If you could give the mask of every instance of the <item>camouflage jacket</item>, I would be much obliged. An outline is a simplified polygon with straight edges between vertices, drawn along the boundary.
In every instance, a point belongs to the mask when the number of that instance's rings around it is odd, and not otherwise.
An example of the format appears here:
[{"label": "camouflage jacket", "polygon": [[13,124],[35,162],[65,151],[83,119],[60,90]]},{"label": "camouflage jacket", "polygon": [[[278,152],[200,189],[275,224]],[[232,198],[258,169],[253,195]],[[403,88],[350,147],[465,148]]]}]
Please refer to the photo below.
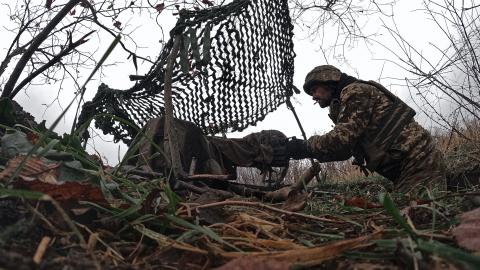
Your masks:
[{"label": "camouflage jacket", "polygon": [[335,124],[333,130],[323,135],[309,137],[308,144],[315,156],[320,162],[337,161],[349,159],[353,155],[362,157],[366,163],[368,169],[375,171],[392,180],[398,177],[400,161],[414,155],[414,151],[421,151],[432,147],[429,133],[413,120],[414,111],[382,86],[376,83],[359,81],[347,86],[341,91],[339,99],[334,99],[330,105],[330,117]]}]

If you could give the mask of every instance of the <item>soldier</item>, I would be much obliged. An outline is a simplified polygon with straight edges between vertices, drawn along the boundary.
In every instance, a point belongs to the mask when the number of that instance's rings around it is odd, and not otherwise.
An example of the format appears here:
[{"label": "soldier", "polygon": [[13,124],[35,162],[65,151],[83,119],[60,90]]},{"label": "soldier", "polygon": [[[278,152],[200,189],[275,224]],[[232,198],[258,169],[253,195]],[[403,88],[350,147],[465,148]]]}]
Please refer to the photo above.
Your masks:
[{"label": "soldier", "polygon": [[392,181],[399,192],[408,193],[417,192],[423,187],[442,190],[446,188],[445,171],[445,164],[442,154],[436,148],[431,135],[414,120],[415,111],[380,84],[372,81],[362,81],[343,73],[334,66],[324,65],[315,68],[307,74],[303,88],[322,108],[329,106],[330,111],[329,116],[335,125],[334,129],[324,135],[311,136],[307,141],[296,139],[292,139],[286,143],[286,151],[288,156],[295,159],[313,157],[322,162],[347,160],[353,156],[356,164],[364,170],[374,171]]}]

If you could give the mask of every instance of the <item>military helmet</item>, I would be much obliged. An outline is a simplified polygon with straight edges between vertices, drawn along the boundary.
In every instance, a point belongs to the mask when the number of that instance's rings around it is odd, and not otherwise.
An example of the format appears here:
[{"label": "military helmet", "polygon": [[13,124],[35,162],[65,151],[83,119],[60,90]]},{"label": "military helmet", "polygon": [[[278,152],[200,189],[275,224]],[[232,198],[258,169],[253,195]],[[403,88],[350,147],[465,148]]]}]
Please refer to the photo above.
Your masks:
[{"label": "military helmet", "polygon": [[312,95],[311,91],[311,87],[318,83],[336,82],[340,81],[341,75],[341,71],[337,68],[331,65],[322,65],[316,67],[311,71],[307,74],[303,88],[307,94]]}]

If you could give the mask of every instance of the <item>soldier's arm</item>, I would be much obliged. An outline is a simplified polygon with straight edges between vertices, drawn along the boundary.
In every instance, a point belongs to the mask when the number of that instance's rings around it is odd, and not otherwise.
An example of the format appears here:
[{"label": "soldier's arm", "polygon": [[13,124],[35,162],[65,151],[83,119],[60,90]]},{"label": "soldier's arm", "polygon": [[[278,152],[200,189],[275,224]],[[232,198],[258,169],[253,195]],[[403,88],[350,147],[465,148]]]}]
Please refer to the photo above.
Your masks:
[{"label": "soldier's arm", "polygon": [[333,130],[323,135],[312,136],[308,140],[307,144],[309,148],[314,154],[315,158],[322,162],[346,160],[352,156],[352,149],[366,129],[369,123],[372,114],[371,93],[368,89],[357,86],[350,86],[343,90],[340,99],[342,106],[337,122]]}]

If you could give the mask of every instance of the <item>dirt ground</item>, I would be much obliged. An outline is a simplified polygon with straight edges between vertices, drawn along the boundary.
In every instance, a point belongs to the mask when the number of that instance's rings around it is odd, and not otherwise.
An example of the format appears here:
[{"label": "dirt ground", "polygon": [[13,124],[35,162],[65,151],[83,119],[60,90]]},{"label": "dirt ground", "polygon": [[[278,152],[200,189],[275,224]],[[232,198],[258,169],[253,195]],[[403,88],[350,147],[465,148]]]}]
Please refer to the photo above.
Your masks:
[{"label": "dirt ground", "polygon": [[[364,182],[359,184],[321,186],[311,190],[302,211],[295,212],[284,210],[284,203],[276,204],[237,196],[224,200],[214,193],[180,198],[172,209],[172,201],[164,191],[152,190],[150,198],[146,198],[142,205],[130,206],[120,201],[112,203],[115,207],[75,201],[61,202],[64,213],[51,202],[8,197],[0,200],[0,265],[5,269],[207,269],[219,267],[225,269],[305,269],[473,269],[469,259],[478,262],[479,258],[459,247],[451,230],[460,223],[459,214],[475,209],[475,190],[450,193],[438,200],[412,201],[400,194],[390,193],[395,206],[410,229],[400,224],[384,199],[382,205],[378,198],[386,189],[378,182]],[[40,259],[35,262],[34,258],[41,245],[42,240],[49,239]],[[449,248],[471,257],[465,261],[449,254]],[[426,243],[431,243],[442,252],[428,250]],[[304,202],[304,196],[297,201]]]}]

